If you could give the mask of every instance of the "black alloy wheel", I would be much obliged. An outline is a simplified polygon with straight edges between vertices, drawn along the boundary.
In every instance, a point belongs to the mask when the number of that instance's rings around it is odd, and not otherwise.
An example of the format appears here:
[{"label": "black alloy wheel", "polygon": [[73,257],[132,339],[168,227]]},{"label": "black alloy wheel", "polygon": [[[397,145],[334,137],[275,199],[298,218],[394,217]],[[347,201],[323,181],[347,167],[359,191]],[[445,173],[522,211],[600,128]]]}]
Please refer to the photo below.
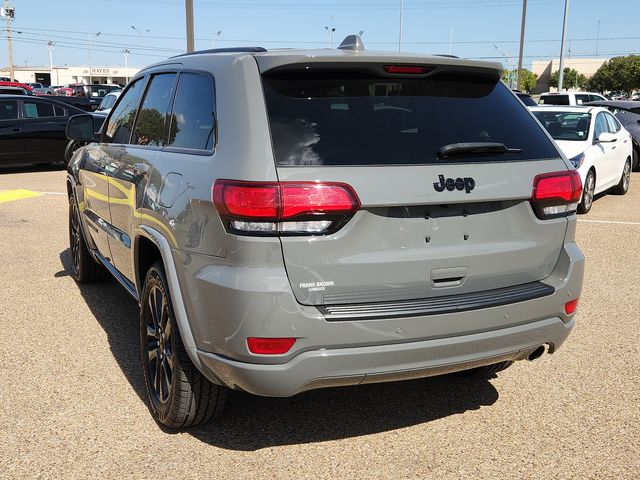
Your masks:
[{"label": "black alloy wheel", "polygon": [[151,388],[150,393],[152,402],[157,406],[168,402],[173,379],[173,372],[175,361],[174,349],[172,344],[173,320],[169,313],[168,302],[164,292],[158,285],[153,285],[149,291],[148,300],[148,308],[145,315],[146,319],[147,366],[148,384]]}]

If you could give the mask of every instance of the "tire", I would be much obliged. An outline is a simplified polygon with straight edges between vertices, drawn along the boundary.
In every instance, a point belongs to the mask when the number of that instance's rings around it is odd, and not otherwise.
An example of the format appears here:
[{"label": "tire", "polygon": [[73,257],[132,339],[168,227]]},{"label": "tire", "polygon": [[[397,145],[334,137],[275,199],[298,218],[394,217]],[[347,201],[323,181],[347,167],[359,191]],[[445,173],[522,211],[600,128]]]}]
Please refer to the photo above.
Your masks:
[{"label": "tire", "polygon": [[632,171],[639,171],[640,169],[640,163],[639,165],[640,159],[640,153],[639,155],[638,150],[635,146],[632,152]]},{"label": "tire", "polygon": [[593,202],[595,187],[595,175],[593,170],[589,170],[585,179],[583,191],[582,198],[577,208],[577,212],[581,214],[585,214],[589,212],[592,206]]},{"label": "tire", "polygon": [[614,187],[612,189],[612,193],[619,195],[625,195],[629,189],[631,168],[631,162],[628,158],[624,166],[619,183]]},{"label": "tire", "polygon": [[172,429],[178,429],[206,423],[222,414],[228,392],[227,388],[213,384],[204,377],[191,362],[182,342],[176,323],[162,262],[158,261],[151,266],[146,275],[141,303],[140,318],[140,343],[145,385],[148,397],[149,408],[153,417],[159,424]]},{"label": "tire", "polygon": [[491,377],[493,375],[506,369],[512,365],[515,361],[505,361],[498,363],[494,364],[462,371],[457,373],[457,375],[466,378],[477,378],[479,379]]},{"label": "tire", "polygon": [[72,261],[72,268],[71,275],[77,283],[92,283],[102,281],[108,277],[108,273],[104,267],[96,262],[89,252],[80,222],[79,212],[74,198],[70,195],[69,200],[69,238]]}]

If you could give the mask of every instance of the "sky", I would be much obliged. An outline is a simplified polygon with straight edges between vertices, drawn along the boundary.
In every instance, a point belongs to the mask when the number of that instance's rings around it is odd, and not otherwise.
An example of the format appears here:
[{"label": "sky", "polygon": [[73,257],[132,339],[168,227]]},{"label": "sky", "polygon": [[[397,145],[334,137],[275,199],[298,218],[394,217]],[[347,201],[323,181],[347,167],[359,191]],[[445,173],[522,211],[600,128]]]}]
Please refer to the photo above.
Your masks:
[{"label": "sky", "polygon": [[[242,46],[321,48],[329,48],[329,33],[325,27],[334,27],[333,48],[347,35],[361,31],[365,49],[398,51],[402,3],[402,50],[407,52],[448,53],[468,58],[496,60],[508,66],[517,62],[523,0],[194,0],[196,49]],[[129,49],[128,66],[143,66],[186,51],[184,0],[91,0],[52,2],[48,0],[9,0],[15,11],[15,19],[12,23],[14,65],[49,65],[47,42],[53,41],[53,65],[123,66],[126,62],[121,50]],[[567,36],[567,53],[572,59],[596,57],[608,57],[640,52],[640,33],[638,27],[639,0],[570,0]],[[532,60],[559,58],[565,0],[528,0],[524,57],[524,66],[530,68]],[[3,18],[0,45],[0,67],[8,64],[6,30]]]}]

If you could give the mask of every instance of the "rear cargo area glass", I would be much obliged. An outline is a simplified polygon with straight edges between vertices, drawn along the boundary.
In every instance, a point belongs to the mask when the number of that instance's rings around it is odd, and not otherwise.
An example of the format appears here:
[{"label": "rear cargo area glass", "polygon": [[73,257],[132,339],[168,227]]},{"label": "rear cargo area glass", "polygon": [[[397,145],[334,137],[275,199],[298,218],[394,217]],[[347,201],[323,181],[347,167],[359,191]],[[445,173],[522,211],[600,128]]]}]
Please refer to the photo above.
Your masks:
[{"label": "rear cargo area glass", "polygon": [[[312,72],[297,71],[263,75],[263,84],[277,166],[409,165],[530,160],[558,157],[558,152],[526,110],[503,84],[493,78],[467,73],[437,73],[421,78],[378,76],[370,73],[343,71]],[[437,152],[445,145],[463,142],[497,142],[521,151],[499,154],[463,155],[439,158]]]}]

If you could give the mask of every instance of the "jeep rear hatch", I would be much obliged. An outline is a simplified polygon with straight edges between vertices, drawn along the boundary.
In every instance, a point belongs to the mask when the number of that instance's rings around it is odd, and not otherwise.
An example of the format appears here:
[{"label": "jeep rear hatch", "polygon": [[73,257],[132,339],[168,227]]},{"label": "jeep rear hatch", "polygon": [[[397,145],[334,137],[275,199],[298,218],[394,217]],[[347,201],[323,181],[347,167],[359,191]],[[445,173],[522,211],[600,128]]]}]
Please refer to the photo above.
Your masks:
[{"label": "jeep rear hatch", "polygon": [[[299,303],[321,305],[407,300],[484,291],[538,281],[549,275],[556,264],[566,231],[565,207],[547,209],[548,218],[538,218],[530,202],[536,175],[560,171],[560,177],[545,180],[546,193],[555,198],[551,190],[572,185],[566,167],[557,150],[525,108],[501,82],[495,70],[424,65],[422,69],[388,69],[390,63],[358,63],[349,64],[293,64],[263,73],[262,79],[279,181],[294,188],[282,202],[297,202],[300,198],[296,182],[315,182],[350,186],[357,197],[357,212],[338,228],[293,235],[281,230],[282,249],[291,285]],[[330,192],[332,200],[349,206],[348,193]]]}]

